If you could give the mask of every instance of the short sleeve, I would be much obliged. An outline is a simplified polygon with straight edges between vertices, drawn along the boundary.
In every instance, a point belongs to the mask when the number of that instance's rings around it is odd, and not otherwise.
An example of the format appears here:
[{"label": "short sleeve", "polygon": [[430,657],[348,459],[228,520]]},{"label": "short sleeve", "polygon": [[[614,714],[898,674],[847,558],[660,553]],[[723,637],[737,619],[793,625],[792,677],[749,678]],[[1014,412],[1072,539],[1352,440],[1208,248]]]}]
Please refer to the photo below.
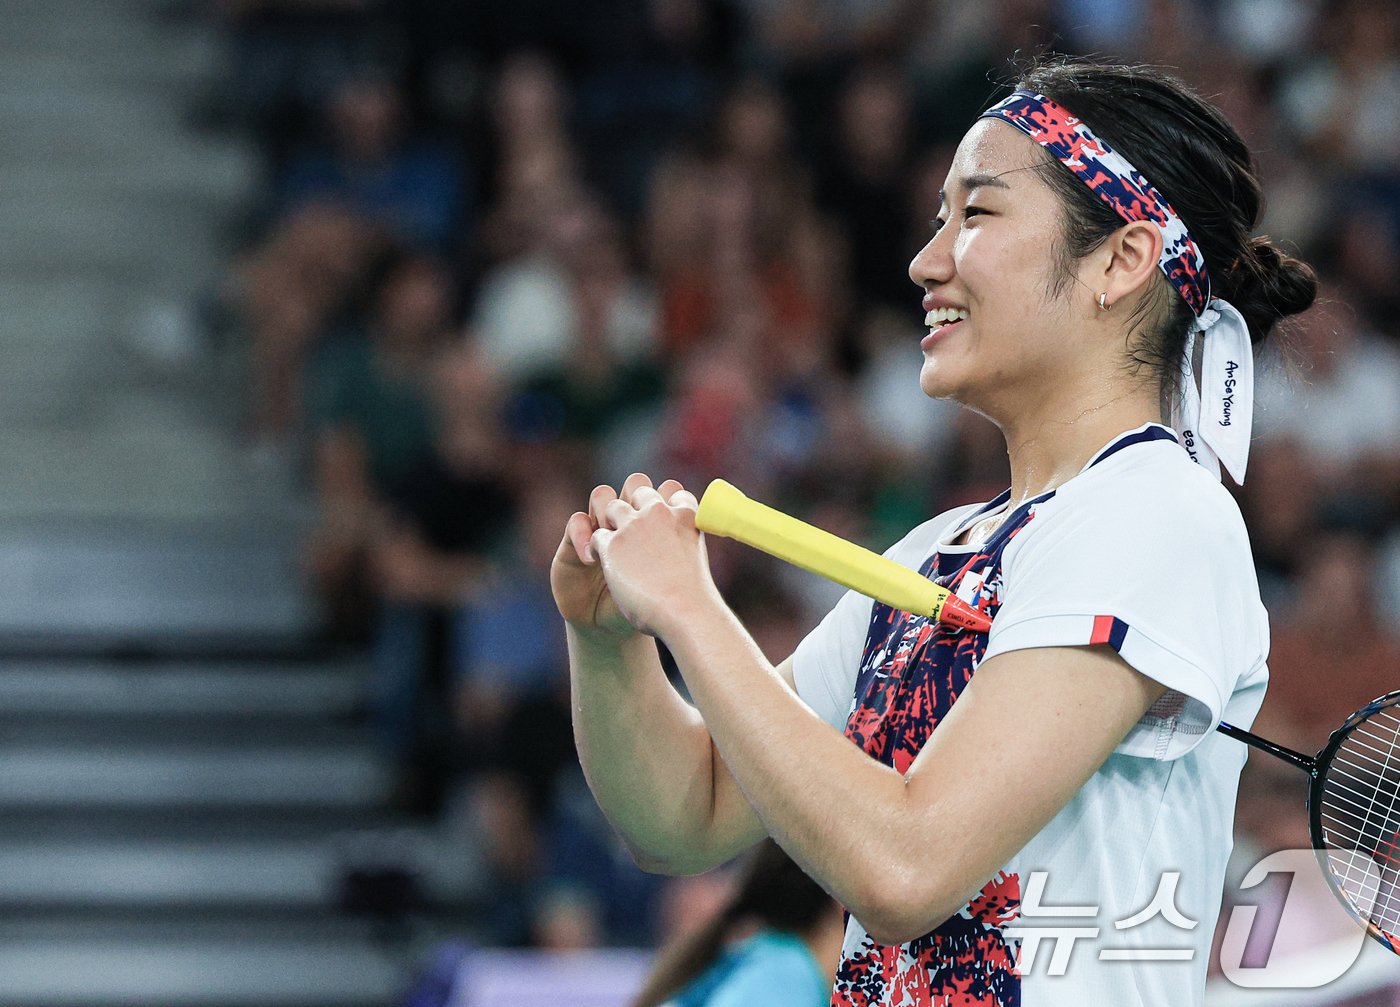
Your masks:
[{"label": "short sleeve", "polygon": [[872,600],[849,590],[816,627],[799,644],[793,656],[794,683],[801,699],[826,722],[843,731],[853,698],[856,679],[873,605]]},{"label": "short sleeve", "polygon": [[1246,532],[1234,502],[1222,487],[1193,468],[1173,483],[1130,477],[1117,482],[1102,478],[1069,487],[1041,505],[1004,555],[1002,595],[983,659],[1023,648],[1110,645],[1131,667],[1168,688],[1117,749],[1120,754],[1171,760],[1190,752],[1218,723],[1238,680],[1262,665],[1267,653],[1267,622],[1259,597]]},{"label": "short sleeve", "polygon": [[[873,607],[871,598],[848,591],[818,625],[800,642],[793,655],[793,673],[798,694],[821,718],[838,730],[843,730],[854,699],[855,686]],[[940,535],[974,508],[963,507],[945,513],[919,526],[883,554],[915,570],[931,555]]]}]

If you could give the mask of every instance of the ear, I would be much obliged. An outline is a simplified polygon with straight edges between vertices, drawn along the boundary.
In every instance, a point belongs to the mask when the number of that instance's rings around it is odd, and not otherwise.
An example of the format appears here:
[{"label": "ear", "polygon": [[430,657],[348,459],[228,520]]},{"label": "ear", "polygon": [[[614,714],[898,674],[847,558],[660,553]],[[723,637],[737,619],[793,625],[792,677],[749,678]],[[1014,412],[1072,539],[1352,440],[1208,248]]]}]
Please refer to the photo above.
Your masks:
[{"label": "ear", "polygon": [[1162,234],[1158,227],[1146,220],[1126,224],[1108,237],[1094,258],[1101,275],[1093,277],[1092,290],[1106,292],[1108,305],[1113,305],[1146,289],[1146,284],[1156,275],[1163,246]]}]

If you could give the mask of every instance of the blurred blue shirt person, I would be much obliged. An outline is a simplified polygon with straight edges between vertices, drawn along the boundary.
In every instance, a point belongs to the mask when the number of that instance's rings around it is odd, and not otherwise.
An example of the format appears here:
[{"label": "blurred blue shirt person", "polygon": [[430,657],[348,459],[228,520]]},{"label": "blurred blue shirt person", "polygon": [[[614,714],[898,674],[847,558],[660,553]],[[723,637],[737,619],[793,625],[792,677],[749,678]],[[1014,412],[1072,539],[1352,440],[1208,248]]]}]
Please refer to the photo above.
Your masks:
[{"label": "blurred blue shirt person", "polygon": [[714,914],[662,948],[647,982],[630,1007],[747,1007],[761,1003],[765,1007],[828,1007],[844,930],[842,909],[771,840],[765,840],[751,853],[735,881],[731,896]]}]

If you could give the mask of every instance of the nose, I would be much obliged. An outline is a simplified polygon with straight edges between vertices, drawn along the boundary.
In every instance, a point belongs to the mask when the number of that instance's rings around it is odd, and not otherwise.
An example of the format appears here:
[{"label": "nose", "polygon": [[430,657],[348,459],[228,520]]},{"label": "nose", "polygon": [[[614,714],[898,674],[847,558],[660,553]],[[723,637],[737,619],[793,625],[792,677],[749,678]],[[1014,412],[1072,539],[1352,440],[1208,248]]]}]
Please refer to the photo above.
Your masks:
[{"label": "nose", "polygon": [[910,261],[908,274],[913,283],[926,290],[931,284],[942,284],[947,282],[953,277],[952,237],[953,225],[945,224]]}]

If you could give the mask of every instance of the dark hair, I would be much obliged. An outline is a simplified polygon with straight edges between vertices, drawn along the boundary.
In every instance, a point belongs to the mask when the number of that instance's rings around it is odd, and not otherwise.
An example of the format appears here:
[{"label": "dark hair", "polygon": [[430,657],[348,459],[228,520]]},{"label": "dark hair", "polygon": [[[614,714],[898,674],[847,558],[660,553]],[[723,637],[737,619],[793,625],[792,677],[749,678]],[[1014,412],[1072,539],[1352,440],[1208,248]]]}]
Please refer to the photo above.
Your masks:
[{"label": "dark hair", "polygon": [[632,1002],[631,1007],[658,1007],[717,960],[732,929],[745,921],[803,936],[814,929],[825,913],[834,912],[835,902],[771,840],[764,840],[750,855],[736,881],[733,894],[718,913],[670,946],[662,950],[641,993]]},{"label": "dark hair", "polygon": [[[1263,203],[1255,160],[1242,138],[1221,112],[1172,75],[1151,67],[1097,64],[1060,58],[1039,60],[1021,71],[1016,87],[1044,94],[1082,120],[1138,169],[1167,198],[1203,251],[1214,294],[1231,302],[1244,316],[1254,344],[1262,343],[1279,320],[1306,310],[1317,296],[1317,279],[1311,267],[1281,250],[1266,237],[1253,237]],[[1041,174],[1066,207],[1067,220],[1061,257],[1066,281],[1074,261],[1094,250],[1125,221],[1071,172],[1045,151]],[[1152,368],[1173,385],[1193,316],[1189,307],[1163,277],[1139,308],[1155,322],[1134,350],[1133,359]]]}]

